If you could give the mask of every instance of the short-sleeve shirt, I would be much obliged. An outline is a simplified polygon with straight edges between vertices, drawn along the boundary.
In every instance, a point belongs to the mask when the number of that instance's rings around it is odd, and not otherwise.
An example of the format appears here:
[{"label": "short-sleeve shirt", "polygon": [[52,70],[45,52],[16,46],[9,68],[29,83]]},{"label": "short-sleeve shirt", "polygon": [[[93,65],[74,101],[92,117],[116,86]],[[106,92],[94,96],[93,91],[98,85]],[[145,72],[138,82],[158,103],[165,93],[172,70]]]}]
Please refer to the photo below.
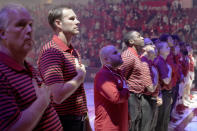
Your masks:
[{"label": "short-sleeve shirt", "polygon": [[160,56],[156,56],[158,57],[154,60],[154,64],[157,68],[159,73],[159,83],[161,86],[161,90],[171,90],[172,87],[168,85],[163,82],[163,79],[168,78],[168,75],[169,69],[168,69],[166,60],[164,60],[164,58]]},{"label": "short-sleeve shirt", "polygon": [[173,51],[171,51],[166,60],[168,64],[172,67],[172,76],[170,84],[173,88],[174,87],[176,86],[176,82],[178,81],[178,65],[176,63],[175,55],[171,52]]},{"label": "short-sleeve shirt", "polygon": [[[140,58],[142,59],[141,60],[145,62],[149,65],[149,69],[151,74],[152,83],[155,83],[153,82],[154,80],[154,76],[155,78],[153,71],[152,72],[152,67],[155,67],[156,68],[151,60],[149,60],[144,56]],[[157,86],[154,92],[150,92],[147,90],[146,89],[144,93],[145,95],[158,96],[159,94],[159,92],[160,88],[161,87]]]},{"label": "short-sleeve shirt", "polygon": [[[57,83],[65,83],[70,80],[74,78],[77,74],[75,63],[75,59],[78,59],[79,63],[81,63],[81,59],[79,54],[78,51],[73,48],[72,45],[69,47],[55,35],[54,35],[51,41],[44,45],[38,60],[38,67],[45,84],[47,85],[51,85]],[[53,102],[53,106],[54,106],[59,116],[60,115],[83,115],[87,113],[87,105],[85,93],[84,86],[82,83],[79,88],[68,98],[61,103],[62,104],[57,104]]]},{"label": "short-sleeve shirt", "polygon": [[123,52],[121,56],[122,56],[123,62],[123,63],[120,68],[123,72],[123,74],[125,78],[127,81],[129,87],[129,91],[134,92],[132,93],[142,94],[144,92],[145,88],[151,85],[152,83],[152,82],[148,65],[147,64],[142,62],[139,56],[134,48],[130,47],[128,47],[128,49]]},{"label": "short-sleeve shirt", "polygon": [[[27,63],[25,61],[25,64],[26,68],[25,68],[20,65],[10,57],[2,53],[0,53],[0,124],[0,130],[8,130],[16,121],[20,119],[22,111],[26,110],[33,102],[37,99],[34,87],[32,83],[32,78],[34,78],[40,83],[38,80],[35,69]],[[37,131],[42,130],[62,130],[62,127],[59,119],[57,114],[55,110],[50,103],[43,115],[38,123],[34,129],[35,130]]]}]

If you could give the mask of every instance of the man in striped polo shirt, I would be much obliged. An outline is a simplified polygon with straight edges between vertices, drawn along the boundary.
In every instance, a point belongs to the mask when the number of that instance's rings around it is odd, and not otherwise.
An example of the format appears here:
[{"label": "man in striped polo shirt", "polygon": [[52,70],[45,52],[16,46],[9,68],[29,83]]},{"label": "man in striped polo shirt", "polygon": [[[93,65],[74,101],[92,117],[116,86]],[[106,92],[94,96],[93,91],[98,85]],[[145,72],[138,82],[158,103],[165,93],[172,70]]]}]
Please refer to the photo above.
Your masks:
[{"label": "man in striped polo shirt", "polygon": [[[34,130],[39,131],[48,130],[63,130],[61,123],[55,110],[50,103],[50,99],[51,89],[43,85],[39,86],[41,82],[38,81],[35,70],[25,61],[25,57],[32,48],[33,44],[32,35],[32,26],[33,20],[29,13],[23,6],[14,4],[9,4],[1,9],[0,14],[0,124],[0,130],[8,130],[19,131]],[[37,84],[39,82],[39,85]]]},{"label": "man in striped polo shirt", "polygon": [[60,6],[55,8],[54,8],[49,11],[48,19],[49,23],[54,31],[54,35],[51,41],[44,45],[38,60],[38,65],[41,76],[44,80],[45,84],[52,88],[53,104],[59,116],[64,129],[70,131],[78,131],[91,130],[88,119],[87,114],[88,110],[87,105],[83,82],[85,78],[86,72],[85,68],[83,64],[81,64],[81,58],[78,52],[73,47],[71,43],[71,38],[79,33],[78,25],[80,23],[77,17],[73,10],[69,7],[65,6]]},{"label": "man in striped polo shirt", "polygon": [[124,37],[124,42],[127,47],[127,48],[122,54],[123,63],[121,67],[128,84],[130,93],[129,102],[129,111],[131,119],[131,126],[130,131],[145,131],[149,129],[150,129],[151,119],[151,108],[149,103],[147,99],[143,96],[145,91],[147,90],[151,92],[154,92],[149,68],[147,64],[147,63],[141,61],[140,56],[141,51],[142,53],[142,48],[144,45],[144,38],[136,31],[129,31]]}]

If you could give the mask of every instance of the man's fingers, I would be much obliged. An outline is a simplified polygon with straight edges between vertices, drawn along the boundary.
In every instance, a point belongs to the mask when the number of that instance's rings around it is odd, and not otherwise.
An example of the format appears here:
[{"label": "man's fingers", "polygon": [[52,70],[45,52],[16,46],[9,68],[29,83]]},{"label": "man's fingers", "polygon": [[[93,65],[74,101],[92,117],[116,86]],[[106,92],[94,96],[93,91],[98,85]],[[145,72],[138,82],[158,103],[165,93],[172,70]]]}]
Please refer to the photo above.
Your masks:
[{"label": "man's fingers", "polygon": [[34,87],[38,88],[38,85],[36,79],[32,78],[32,83]]},{"label": "man's fingers", "polygon": [[77,58],[75,58],[75,61],[76,67],[80,67],[79,62]]}]

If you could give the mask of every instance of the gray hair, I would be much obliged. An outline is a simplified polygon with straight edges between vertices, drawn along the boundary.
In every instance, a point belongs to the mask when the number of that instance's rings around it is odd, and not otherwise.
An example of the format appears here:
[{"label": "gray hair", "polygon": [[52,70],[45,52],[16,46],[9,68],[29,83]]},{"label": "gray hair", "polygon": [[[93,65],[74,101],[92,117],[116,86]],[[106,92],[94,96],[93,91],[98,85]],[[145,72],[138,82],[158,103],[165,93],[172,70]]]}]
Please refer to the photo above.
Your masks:
[{"label": "gray hair", "polygon": [[72,8],[66,5],[60,5],[62,6],[58,6],[54,8],[49,10],[48,15],[48,21],[53,30],[57,30],[56,29],[55,23],[54,23],[56,19],[60,19],[61,21],[63,12],[64,9],[72,9]]},{"label": "gray hair", "polygon": [[9,19],[11,18],[8,17],[10,13],[11,13],[16,10],[19,10],[24,9],[26,8],[19,4],[9,4],[5,6],[0,10],[0,30],[5,30],[6,28],[9,24],[10,20]]}]

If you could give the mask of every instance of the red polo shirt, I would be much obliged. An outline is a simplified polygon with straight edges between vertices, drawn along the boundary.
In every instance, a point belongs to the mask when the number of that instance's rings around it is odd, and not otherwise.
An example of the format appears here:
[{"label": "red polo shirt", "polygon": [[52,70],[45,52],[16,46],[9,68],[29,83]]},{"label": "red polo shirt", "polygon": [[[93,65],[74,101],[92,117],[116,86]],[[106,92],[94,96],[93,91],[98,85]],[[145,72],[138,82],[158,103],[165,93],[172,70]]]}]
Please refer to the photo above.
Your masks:
[{"label": "red polo shirt", "polygon": [[[34,69],[29,64],[25,63],[26,68],[23,67],[17,63],[10,57],[0,52],[0,124],[0,130],[6,130],[14,124],[21,116],[21,112],[25,110],[37,99],[34,87],[32,83],[32,78],[34,78],[38,80]],[[62,127],[57,114],[54,108],[50,105],[49,105],[38,123],[34,129],[35,130],[37,131],[42,130],[40,131],[47,130],[62,130]]]},{"label": "red polo shirt", "polygon": [[[46,84],[47,85],[51,85],[57,83],[64,83],[72,79],[77,75],[75,63],[75,58],[79,59],[79,63],[81,63],[81,59],[79,53],[71,46],[69,47],[55,35],[54,35],[51,41],[46,44],[43,48],[39,57],[38,63],[38,67],[41,74],[41,76]],[[53,105],[57,111],[58,115],[83,115],[88,112],[87,111],[87,106],[85,93],[83,84],[81,84],[79,88],[68,98],[61,104],[59,104],[53,103]]]},{"label": "red polo shirt", "polygon": [[139,56],[134,48],[130,47],[128,47],[128,49],[123,52],[122,55],[123,63],[121,67],[121,71],[122,70],[125,77],[129,86],[129,91],[133,92],[134,93],[143,93],[146,87],[150,86],[152,83],[152,82],[148,65],[142,62]]},{"label": "red polo shirt", "polygon": [[123,88],[123,77],[120,72],[104,66],[100,71],[96,74],[94,82],[94,93],[95,113],[95,131],[128,131],[128,102],[129,92],[127,88]]},{"label": "red polo shirt", "polygon": [[171,51],[166,60],[169,65],[171,66],[172,70],[172,76],[170,84],[170,86],[175,87],[176,85],[176,83],[178,79],[178,65],[174,62],[176,62],[175,59],[175,55],[171,52],[173,51]]}]

